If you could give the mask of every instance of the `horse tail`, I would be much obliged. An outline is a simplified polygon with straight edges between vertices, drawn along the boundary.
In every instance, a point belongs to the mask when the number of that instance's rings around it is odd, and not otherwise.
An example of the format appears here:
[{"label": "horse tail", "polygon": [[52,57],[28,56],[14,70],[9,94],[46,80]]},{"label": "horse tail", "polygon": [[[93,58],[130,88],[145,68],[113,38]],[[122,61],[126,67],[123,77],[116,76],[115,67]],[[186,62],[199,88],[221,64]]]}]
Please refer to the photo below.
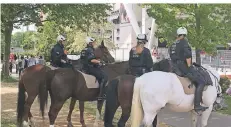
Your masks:
[{"label": "horse tail", "polygon": [[134,83],[133,96],[132,102],[131,117],[131,126],[134,127],[139,127],[142,123],[143,117],[144,115],[142,106],[141,102],[140,93],[140,86],[142,85],[141,82],[141,78],[136,78],[135,85]]},{"label": "horse tail", "polygon": [[118,101],[118,93],[117,95],[118,91],[117,90],[119,82],[119,78],[117,78],[112,80],[108,83],[106,97],[105,111],[104,120],[105,125],[110,124],[110,123],[113,119],[114,115],[115,112],[118,107],[119,102]]},{"label": "horse tail", "polygon": [[50,70],[50,69],[44,67],[42,71],[45,71],[45,75],[43,75],[44,77],[43,76],[43,80],[39,85],[39,89],[38,100],[40,105],[40,109],[43,119],[44,117],[44,112],[46,105],[47,107],[48,97],[48,89],[50,86],[52,80],[54,76],[54,70]]},{"label": "horse tail", "polygon": [[22,120],[24,112],[25,97],[25,88],[23,83],[22,78],[19,80],[18,89],[18,94],[17,109],[17,121],[20,127],[22,126]]}]

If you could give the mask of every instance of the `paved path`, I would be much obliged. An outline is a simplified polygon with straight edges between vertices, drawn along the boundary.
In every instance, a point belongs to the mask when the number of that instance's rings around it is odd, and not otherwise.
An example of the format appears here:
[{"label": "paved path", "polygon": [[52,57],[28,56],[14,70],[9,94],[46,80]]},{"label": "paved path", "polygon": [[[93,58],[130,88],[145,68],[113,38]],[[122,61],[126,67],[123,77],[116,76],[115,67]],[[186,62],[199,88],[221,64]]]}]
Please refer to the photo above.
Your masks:
[{"label": "paved path", "polygon": [[[158,116],[160,121],[168,124],[174,127],[190,127],[191,125],[191,120],[190,113],[182,113],[172,112],[167,109],[162,110]],[[208,127],[231,127],[231,116],[224,115],[213,112],[209,119],[208,123]]]}]

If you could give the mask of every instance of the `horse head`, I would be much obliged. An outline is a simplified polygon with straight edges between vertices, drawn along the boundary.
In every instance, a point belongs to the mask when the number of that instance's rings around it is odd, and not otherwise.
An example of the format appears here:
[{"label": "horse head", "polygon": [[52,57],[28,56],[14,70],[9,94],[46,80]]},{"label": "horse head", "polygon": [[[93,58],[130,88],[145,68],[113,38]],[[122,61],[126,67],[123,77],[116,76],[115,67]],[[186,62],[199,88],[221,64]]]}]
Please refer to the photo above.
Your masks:
[{"label": "horse head", "polygon": [[110,53],[107,47],[105,46],[103,40],[101,43],[101,45],[100,45],[95,49],[95,53],[96,57],[102,60],[107,63],[111,63],[116,61],[115,60]]}]

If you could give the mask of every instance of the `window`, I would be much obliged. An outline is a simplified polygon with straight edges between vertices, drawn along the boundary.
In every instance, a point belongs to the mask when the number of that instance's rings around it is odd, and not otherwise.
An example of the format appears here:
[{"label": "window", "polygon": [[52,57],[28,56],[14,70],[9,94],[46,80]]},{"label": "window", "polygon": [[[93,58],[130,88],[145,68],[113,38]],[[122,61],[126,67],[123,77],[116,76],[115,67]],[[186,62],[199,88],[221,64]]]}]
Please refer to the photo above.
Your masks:
[{"label": "window", "polygon": [[117,34],[121,33],[120,32],[120,29],[117,29]]}]

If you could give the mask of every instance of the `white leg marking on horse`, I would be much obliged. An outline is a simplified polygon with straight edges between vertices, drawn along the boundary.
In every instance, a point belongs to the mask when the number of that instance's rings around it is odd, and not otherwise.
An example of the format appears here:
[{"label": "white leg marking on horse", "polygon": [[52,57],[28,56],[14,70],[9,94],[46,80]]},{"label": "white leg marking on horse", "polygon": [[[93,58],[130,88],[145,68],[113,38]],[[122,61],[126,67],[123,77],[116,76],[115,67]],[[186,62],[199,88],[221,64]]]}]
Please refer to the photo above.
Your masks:
[{"label": "white leg marking on horse", "polygon": [[23,127],[29,127],[29,125],[27,121],[23,121]]},{"label": "white leg marking on horse", "polygon": [[94,127],[98,127],[98,122],[100,118],[100,115],[98,110],[96,110],[96,118],[94,123]]},{"label": "white leg marking on horse", "polygon": [[191,127],[196,127],[197,125],[197,118],[198,118],[196,113],[193,111],[191,111]]},{"label": "white leg marking on horse", "polygon": [[202,113],[201,120],[201,127],[206,127],[208,123],[208,119],[212,111],[213,105],[210,105],[212,106],[208,106],[210,107],[205,111]]},{"label": "white leg marking on horse", "polygon": [[29,120],[29,124],[31,127],[35,127],[35,123],[33,118],[32,116]]},{"label": "white leg marking on horse", "polygon": [[54,127],[54,125],[50,125],[49,127]]}]

